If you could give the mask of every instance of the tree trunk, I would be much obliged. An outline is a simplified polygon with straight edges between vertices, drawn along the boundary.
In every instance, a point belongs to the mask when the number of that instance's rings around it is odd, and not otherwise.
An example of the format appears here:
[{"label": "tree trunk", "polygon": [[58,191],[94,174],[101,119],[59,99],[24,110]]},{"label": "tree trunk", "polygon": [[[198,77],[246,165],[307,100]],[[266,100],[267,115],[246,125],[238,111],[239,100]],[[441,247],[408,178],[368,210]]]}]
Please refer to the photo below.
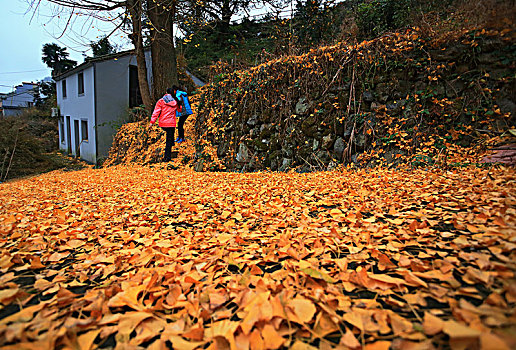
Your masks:
[{"label": "tree trunk", "polygon": [[128,0],[128,5],[129,11],[132,21],[132,26],[133,32],[131,38],[136,51],[137,65],[139,87],[143,102],[147,110],[152,110],[153,104],[153,100],[150,94],[149,84],[147,78],[148,74],[145,56],[143,41],[142,24],[141,20],[142,16],[142,5],[141,0]]},{"label": "tree trunk", "polygon": [[175,13],[175,4],[176,0],[147,0],[147,5],[148,17],[152,25],[151,36],[151,48],[153,73],[153,79],[152,96],[154,100],[158,99],[165,93],[167,88],[178,84],[176,54],[173,35],[173,28]]},{"label": "tree trunk", "polygon": [[221,13],[220,30],[226,39],[229,34],[229,30],[231,18],[233,14],[233,12],[231,6],[231,1],[227,0],[224,0],[221,7]]}]

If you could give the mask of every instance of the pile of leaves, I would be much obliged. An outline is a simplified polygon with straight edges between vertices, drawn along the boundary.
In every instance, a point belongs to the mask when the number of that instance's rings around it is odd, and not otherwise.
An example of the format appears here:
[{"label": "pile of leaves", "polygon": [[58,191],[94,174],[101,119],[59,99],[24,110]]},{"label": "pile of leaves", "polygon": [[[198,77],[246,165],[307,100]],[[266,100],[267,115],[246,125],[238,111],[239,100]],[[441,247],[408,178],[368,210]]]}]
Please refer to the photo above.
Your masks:
[{"label": "pile of leaves", "polygon": [[[144,117],[139,121],[122,125],[115,136],[107,159],[102,165],[106,167],[121,164],[129,165],[134,164],[146,165],[151,164],[159,168],[170,168],[175,169],[181,167],[186,169],[195,168],[199,171],[213,169],[221,169],[225,166],[217,159],[216,150],[205,140],[199,139],[195,127],[198,103],[197,95],[190,97],[192,108],[194,114],[190,115],[184,125],[185,131],[186,142],[175,144],[172,150],[172,161],[165,164],[161,163],[163,158],[166,141],[166,134],[157,124],[153,125],[150,124],[150,117]],[[177,137],[177,128],[175,134]],[[203,165],[206,160],[206,166]]]},{"label": "pile of leaves", "polygon": [[460,171],[398,171],[382,169],[301,174],[291,173],[230,173],[178,171],[131,166],[117,166],[104,169],[49,173],[32,179],[0,184],[0,348],[5,349],[90,349],[101,348],[162,349],[167,346],[179,349],[443,349],[508,349],[516,347],[516,173],[513,168],[467,168]]}]

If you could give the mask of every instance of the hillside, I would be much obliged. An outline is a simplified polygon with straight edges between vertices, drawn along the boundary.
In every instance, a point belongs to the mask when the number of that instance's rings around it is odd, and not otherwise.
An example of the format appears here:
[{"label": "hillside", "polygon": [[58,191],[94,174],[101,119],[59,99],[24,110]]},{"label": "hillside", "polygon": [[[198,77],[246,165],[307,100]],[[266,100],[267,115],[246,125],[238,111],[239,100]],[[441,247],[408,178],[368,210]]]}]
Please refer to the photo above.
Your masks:
[{"label": "hillside", "polygon": [[42,117],[40,110],[34,109],[30,109],[20,116],[10,117],[0,117],[0,183],[4,181],[22,177],[34,175],[61,168],[71,170],[83,169],[86,165],[84,162],[62,154],[58,150],[58,138],[57,121],[49,117]]},{"label": "hillside", "polygon": [[[288,56],[264,63],[251,69],[218,75],[213,83],[203,88],[197,95],[195,128],[190,133],[195,143],[182,161],[199,169],[255,171],[263,169],[308,171],[330,169],[342,164],[352,163],[358,167],[382,165],[454,165],[478,163],[491,147],[512,142],[510,130],[515,128],[516,95],[514,79],[516,56],[515,31],[501,23],[502,28],[448,32],[431,38],[417,27],[353,45],[341,44],[314,50],[302,56]],[[155,154],[160,134],[149,137],[141,133],[143,124],[122,127],[107,164],[125,163],[124,154],[131,154],[131,162],[146,163],[157,161],[148,154]],[[138,154],[137,147],[145,149],[144,153]]]}]

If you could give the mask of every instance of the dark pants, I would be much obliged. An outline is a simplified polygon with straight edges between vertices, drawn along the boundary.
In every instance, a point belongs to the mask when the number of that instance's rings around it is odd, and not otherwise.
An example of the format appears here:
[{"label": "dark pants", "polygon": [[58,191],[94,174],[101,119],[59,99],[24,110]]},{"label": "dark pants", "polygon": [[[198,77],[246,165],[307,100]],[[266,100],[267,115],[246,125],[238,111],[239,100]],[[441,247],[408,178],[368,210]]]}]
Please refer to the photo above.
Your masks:
[{"label": "dark pants", "polygon": [[162,127],[162,128],[166,133],[166,141],[165,152],[164,156],[163,161],[167,162],[171,160],[171,150],[174,145],[174,141],[175,127]]},{"label": "dark pants", "polygon": [[184,115],[179,117],[178,128],[178,136],[179,138],[184,140],[185,139],[184,132],[184,124],[186,120],[188,117],[188,115]]}]

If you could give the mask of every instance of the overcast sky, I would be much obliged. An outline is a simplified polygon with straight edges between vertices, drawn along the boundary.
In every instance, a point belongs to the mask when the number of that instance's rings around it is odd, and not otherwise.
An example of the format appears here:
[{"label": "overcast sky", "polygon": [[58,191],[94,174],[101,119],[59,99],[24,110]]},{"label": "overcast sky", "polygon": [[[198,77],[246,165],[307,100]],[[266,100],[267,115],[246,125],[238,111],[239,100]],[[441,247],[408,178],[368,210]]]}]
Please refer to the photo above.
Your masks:
[{"label": "overcast sky", "polygon": [[[71,59],[76,60],[80,65],[84,60],[84,55],[92,55],[88,44],[111,32],[115,26],[111,22],[93,21],[91,17],[81,16],[74,16],[72,21],[68,27],[66,26],[69,16],[56,10],[55,6],[43,0],[37,11],[30,8],[30,3],[39,1],[29,0],[0,0],[0,94],[12,91],[15,86],[24,82],[39,81],[50,76],[51,71],[42,61],[42,48],[45,43],[56,43],[62,47],[66,47]],[[110,41],[122,50],[133,48],[125,34],[118,32],[110,36]],[[250,13],[255,16],[264,14],[268,8],[254,10]],[[63,36],[64,28],[68,28]]]},{"label": "overcast sky", "polygon": [[[99,36],[104,35],[109,28],[113,28],[111,24],[86,22],[79,17],[73,25],[73,32],[69,31],[61,39],[56,39],[61,33],[68,18],[60,13],[58,18],[55,13],[48,5],[44,5],[33,17],[33,12],[27,13],[30,0],[0,0],[0,41],[1,45],[0,64],[0,92],[11,92],[13,87],[25,81],[38,81],[50,75],[50,70],[42,61],[42,48],[45,43],[56,43],[63,47],[67,47],[71,59],[75,60],[79,63],[83,62],[83,53],[91,55],[91,51],[87,52],[89,42],[97,40]],[[126,38],[121,38],[120,33],[111,40],[126,46],[124,50],[130,48]],[[55,18],[50,21],[51,16]]]}]

